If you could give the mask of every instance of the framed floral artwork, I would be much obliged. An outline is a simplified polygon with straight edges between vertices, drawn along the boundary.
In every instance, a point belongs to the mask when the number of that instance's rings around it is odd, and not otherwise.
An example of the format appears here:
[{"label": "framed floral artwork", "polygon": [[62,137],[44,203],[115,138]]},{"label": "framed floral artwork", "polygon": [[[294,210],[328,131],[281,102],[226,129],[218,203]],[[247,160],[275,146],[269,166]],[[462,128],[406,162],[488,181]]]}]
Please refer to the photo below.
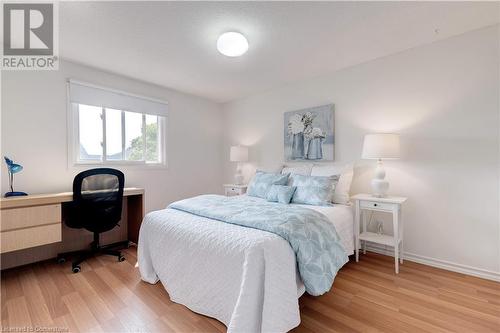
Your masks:
[{"label": "framed floral artwork", "polygon": [[309,160],[314,161],[330,161],[334,160],[335,141],[334,140],[334,104],[320,106],[288,112],[284,113],[284,145],[285,161],[292,161]]}]

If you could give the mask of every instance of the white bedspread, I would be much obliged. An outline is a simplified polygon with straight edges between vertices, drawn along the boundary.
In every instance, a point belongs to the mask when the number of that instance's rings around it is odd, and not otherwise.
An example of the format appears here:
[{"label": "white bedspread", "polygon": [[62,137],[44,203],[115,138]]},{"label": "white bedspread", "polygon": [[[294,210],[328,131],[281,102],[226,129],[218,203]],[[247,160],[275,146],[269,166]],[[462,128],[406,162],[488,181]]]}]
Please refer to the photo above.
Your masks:
[{"label": "white bedspread", "polygon": [[[272,233],[213,220],[171,209],[167,209],[148,213],[142,224],[139,239],[138,253],[139,267],[143,281],[154,283],[160,280],[168,292],[172,301],[182,304],[194,311],[221,320],[228,328],[228,332],[285,332],[297,326],[300,322],[298,298],[305,291],[297,271],[294,252],[287,241]],[[348,254],[352,253],[353,242],[352,211],[348,206],[337,205],[333,207],[307,207],[316,209],[326,215],[337,226],[337,231]],[[349,238],[345,239],[347,233]]]}]

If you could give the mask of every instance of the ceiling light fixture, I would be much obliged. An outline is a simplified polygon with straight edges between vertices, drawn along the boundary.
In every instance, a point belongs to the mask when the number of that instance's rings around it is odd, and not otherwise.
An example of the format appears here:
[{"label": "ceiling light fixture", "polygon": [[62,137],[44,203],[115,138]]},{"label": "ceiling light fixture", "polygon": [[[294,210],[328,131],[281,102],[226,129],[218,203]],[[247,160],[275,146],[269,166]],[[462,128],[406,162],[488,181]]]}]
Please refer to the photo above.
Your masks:
[{"label": "ceiling light fixture", "polygon": [[243,34],[236,32],[226,32],[219,37],[217,41],[217,48],[220,53],[229,57],[235,57],[240,56],[247,52],[249,46],[247,40]]}]

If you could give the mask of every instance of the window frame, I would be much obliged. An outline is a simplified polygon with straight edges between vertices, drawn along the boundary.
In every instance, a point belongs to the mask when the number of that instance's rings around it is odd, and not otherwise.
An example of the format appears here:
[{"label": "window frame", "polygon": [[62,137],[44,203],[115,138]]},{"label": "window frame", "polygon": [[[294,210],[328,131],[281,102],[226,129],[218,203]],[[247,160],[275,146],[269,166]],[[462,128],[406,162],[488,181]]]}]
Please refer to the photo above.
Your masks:
[{"label": "window frame", "polygon": [[[144,145],[146,145],[145,134],[146,136],[145,125],[146,115],[156,116],[158,121],[158,143],[159,147],[158,152],[159,158],[157,162],[143,160],[139,161],[121,160],[108,160],[106,154],[106,106],[95,106],[101,108],[102,128],[103,139],[101,144],[102,146],[102,154],[100,160],[84,160],[80,159],[80,146],[79,113],[78,105],[83,104],[73,103],[68,99],[68,131],[69,135],[68,140],[68,162],[69,166],[119,166],[157,168],[167,168],[167,142],[166,137],[168,129],[168,116],[130,111],[126,110],[118,110],[122,112],[121,122],[122,130],[122,154],[126,153],[123,151],[125,136],[125,121],[124,123],[125,112],[132,112],[141,114],[142,118],[142,132]],[[123,154],[122,158],[126,157]]]}]

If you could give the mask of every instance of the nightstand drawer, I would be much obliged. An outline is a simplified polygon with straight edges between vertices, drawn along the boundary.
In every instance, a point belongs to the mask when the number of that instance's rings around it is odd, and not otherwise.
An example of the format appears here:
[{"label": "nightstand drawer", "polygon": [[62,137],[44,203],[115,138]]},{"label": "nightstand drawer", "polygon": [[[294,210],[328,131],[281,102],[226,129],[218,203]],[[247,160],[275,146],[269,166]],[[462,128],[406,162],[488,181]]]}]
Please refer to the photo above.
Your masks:
[{"label": "nightstand drawer", "polygon": [[382,210],[391,211],[394,209],[395,205],[390,203],[385,203],[369,201],[360,201],[360,208],[363,209]]},{"label": "nightstand drawer", "polygon": [[247,186],[245,185],[239,185],[229,184],[225,184],[224,187],[224,191],[226,196],[234,196],[241,195],[246,193]]},{"label": "nightstand drawer", "polygon": [[227,188],[226,191],[226,195],[229,196],[241,195],[245,193],[244,189],[238,188]]}]

